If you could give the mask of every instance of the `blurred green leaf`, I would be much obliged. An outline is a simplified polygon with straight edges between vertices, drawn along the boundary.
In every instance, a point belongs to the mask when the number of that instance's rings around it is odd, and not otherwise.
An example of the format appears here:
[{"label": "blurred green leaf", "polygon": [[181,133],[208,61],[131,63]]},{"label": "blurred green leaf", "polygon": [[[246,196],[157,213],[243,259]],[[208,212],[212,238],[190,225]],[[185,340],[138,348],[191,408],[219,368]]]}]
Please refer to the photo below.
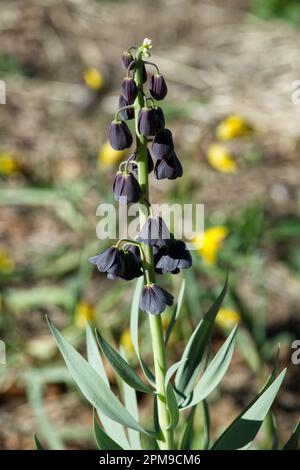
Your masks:
[{"label": "blurred green leaf", "polygon": [[36,450],[46,450],[42,445],[38,438],[36,434],[34,434],[33,439],[34,437],[34,441],[36,448]]},{"label": "blurred green leaf", "polygon": [[100,450],[123,450],[114,440],[110,438],[100,426],[97,421],[95,410],[94,409],[93,416],[94,434],[97,445]]},{"label": "blurred green leaf", "polygon": [[195,405],[206,398],[217,386],[220,382],[228,369],[233,354],[235,342],[235,337],[237,330],[237,326],[235,326],[225,342],[209,364],[200,378],[191,394],[182,405],[181,408],[185,409]]},{"label": "blurred green leaf", "polygon": [[298,450],[298,447],[300,435],[300,420],[298,420],[298,421],[295,428],[290,437],[286,443],[283,447],[282,450]]},{"label": "blurred green leaf", "polygon": [[212,446],[212,450],[234,450],[241,449],[249,445],[255,438],[273,402],[285,376],[286,369],[270,384],[264,388],[264,390],[234,422],[229,426]]}]

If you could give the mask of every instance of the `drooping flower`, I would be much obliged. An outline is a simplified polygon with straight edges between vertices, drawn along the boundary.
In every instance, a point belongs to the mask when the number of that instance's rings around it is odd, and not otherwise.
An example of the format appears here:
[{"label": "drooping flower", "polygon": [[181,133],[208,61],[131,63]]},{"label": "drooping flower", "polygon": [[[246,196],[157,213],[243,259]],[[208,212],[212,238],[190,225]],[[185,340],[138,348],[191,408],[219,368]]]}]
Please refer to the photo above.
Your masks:
[{"label": "drooping flower", "polygon": [[108,141],[104,143],[99,152],[98,159],[99,164],[109,167],[114,165],[120,161],[125,158],[127,151],[125,150],[117,150],[113,149]]},{"label": "drooping flower", "polygon": [[76,326],[80,328],[84,328],[87,321],[92,323],[94,321],[95,317],[95,310],[93,306],[88,302],[84,301],[80,301],[76,306],[75,311],[75,318],[74,318]]},{"label": "drooping flower", "polygon": [[153,246],[160,247],[166,244],[166,240],[170,240],[171,235],[167,226],[163,220],[160,216],[158,217],[150,216],[142,228],[137,238],[138,241],[148,244]]},{"label": "drooping flower", "polygon": [[172,134],[170,130],[166,128],[165,129],[155,135],[155,137],[151,147],[151,150],[153,154],[157,159],[161,159],[166,158],[174,151],[174,146]]},{"label": "drooping flower", "polygon": [[89,259],[92,264],[96,265],[99,271],[106,273],[109,279],[114,279],[121,278],[127,280],[131,280],[135,278],[139,277],[143,274],[140,263],[133,253],[127,250],[123,250],[114,246],[109,248],[100,254]]},{"label": "drooping flower", "polygon": [[140,109],[138,116],[138,129],[140,134],[147,137],[153,136],[157,133],[158,123],[156,115],[154,108],[148,108],[144,107]]},{"label": "drooping flower", "polygon": [[132,252],[128,250],[123,250],[124,256],[121,263],[121,267],[120,271],[117,276],[119,278],[129,281],[135,278],[137,278],[143,275],[140,262],[133,252]]},{"label": "drooping flower", "polygon": [[103,86],[104,81],[101,72],[94,67],[90,67],[85,70],[84,75],[84,80],[88,88],[89,88],[94,91],[99,91]]},{"label": "drooping flower", "polygon": [[208,149],[207,156],[208,161],[213,168],[221,172],[226,173],[232,173],[237,170],[237,166],[235,161],[232,156],[224,145],[215,143],[211,145]]},{"label": "drooping flower", "polygon": [[165,246],[162,246],[154,256],[155,271],[161,274],[169,272],[176,274],[178,273],[180,269],[186,269],[192,267],[192,258],[190,253],[185,244],[182,240],[177,240],[173,238],[167,241]]},{"label": "drooping flower", "polygon": [[161,132],[164,130],[165,126],[165,120],[163,110],[159,107],[154,107],[153,109],[155,113],[156,121],[156,133]]},{"label": "drooping flower", "polygon": [[182,176],[183,170],[180,162],[175,153],[176,152],[172,152],[168,158],[164,158],[156,161],[154,172],[157,179],[159,180],[164,179],[168,179],[172,180]]},{"label": "drooping flower", "polygon": [[122,65],[123,66],[125,70],[127,70],[129,66],[134,60],[132,53],[129,51],[125,51],[122,55],[121,61]]},{"label": "drooping flower", "polygon": [[119,114],[120,118],[125,121],[128,120],[130,120],[134,118],[134,109],[130,107],[131,108],[124,109],[120,109],[129,106],[130,103],[121,95],[119,98],[119,110],[120,108]]},{"label": "drooping flower", "polygon": [[227,227],[223,226],[215,226],[208,229],[204,231],[204,234],[200,234],[194,238],[193,242],[197,251],[203,258],[207,264],[215,264],[216,262],[218,253],[222,245],[222,243],[228,234],[229,233]]},{"label": "drooping flower", "polygon": [[137,87],[136,83],[134,79],[130,77],[125,77],[122,82],[121,85],[121,94],[127,102],[128,104],[132,104],[135,100],[137,95]]},{"label": "drooping flower", "polygon": [[158,73],[157,73],[150,77],[149,89],[150,93],[154,99],[159,100],[163,100],[165,97],[167,93],[167,86],[164,78],[162,74]]},{"label": "drooping flower", "polygon": [[174,297],[167,291],[156,284],[152,283],[153,284],[146,285],[143,290],[141,296],[139,305],[142,310],[147,313],[157,315],[163,312],[168,304],[170,307],[173,303]]},{"label": "drooping flower", "polygon": [[141,196],[142,192],[139,183],[135,177],[132,173],[122,172],[118,172],[115,179],[113,187],[114,196],[116,201],[118,201],[123,204],[127,204],[131,203],[138,202]]},{"label": "drooping flower", "polygon": [[132,135],[127,125],[124,121],[118,121],[114,120],[111,124],[109,128],[109,135],[108,133],[110,143],[112,147],[116,150],[123,150],[130,147],[133,141]]},{"label": "drooping flower", "polygon": [[253,128],[242,116],[238,115],[231,115],[222,121],[217,127],[216,132],[216,136],[219,140],[226,141],[246,136],[253,132]]}]

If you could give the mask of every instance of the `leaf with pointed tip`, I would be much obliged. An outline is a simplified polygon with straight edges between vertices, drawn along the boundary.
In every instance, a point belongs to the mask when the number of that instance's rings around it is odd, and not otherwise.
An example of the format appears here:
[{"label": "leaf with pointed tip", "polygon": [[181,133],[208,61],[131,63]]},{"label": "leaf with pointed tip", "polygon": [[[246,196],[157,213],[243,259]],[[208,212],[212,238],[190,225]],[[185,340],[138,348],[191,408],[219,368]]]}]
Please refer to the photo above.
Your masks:
[{"label": "leaf with pointed tip", "polygon": [[140,391],[144,393],[148,393],[152,394],[153,392],[150,388],[145,385],[137,374],[134,370],[122,356],[113,348],[109,344],[101,335],[96,329],[96,337],[99,345],[103,353],[113,368],[116,372],[128,385],[136,390]]},{"label": "leaf with pointed tip", "polygon": [[228,276],[226,278],[225,284],[222,291],[214,303],[206,314],[201,320],[192,335],[183,353],[182,359],[185,358],[186,362],[180,366],[177,372],[175,380],[175,390],[178,395],[188,397],[193,387],[196,376],[199,373],[200,363],[207,345],[208,340],[211,333],[212,327],[217,314],[225,296],[227,290]]},{"label": "leaf with pointed tip", "polygon": [[194,419],[196,411],[196,406],[194,406],[191,411],[186,422],[186,423],[182,438],[179,446],[179,450],[191,450],[191,446],[194,434],[193,423],[194,425]]},{"label": "leaf with pointed tip", "polygon": [[290,437],[284,446],[283,446],[282,450],[298,450],[298,446],[300,435],[300,420],[298,420],[298,421],[295,428]]},{"label": "leaf with pointed tip", "polygon": [[123,450],[114,440],[109,437],[106,433],[100,426],[96,418],[96,414],[94,409],[93,416],[94,433],[96,442],[99,449],[102,450],[108,451],[109,450]]},{"label": "leaf with pointed tip", "polygon": [[209,364],[200,378],[191,394],[183,404],[182,403],[181,410],[195,405],[206,398],[217,386],[220,382],[228,369],[233,354],[235,342],[235,337],[237,330],[237,326],[235,326],[225,342]]},{"label": "leaf with pointed tip", "polygon": [[175,307],[174,307],[172,316],[165,335],[165,345],[166,347],[173,329],[177,319],[180,313],[183,301],[185,289],[185,279],[183,279],[180,289]]},{"label": "leaf with pointed tip", "polygon": [[140,277],[137,281],[133,296],[131,307],[130,324],[130,328],[132,341],[135,352],[139,360],[142,370],[144,374],[151,386],[155,387],[155,378],[152,372],[147,365],[141,356],[139,349],[138,332],[139,307],[140,298],[144,283],[143,277]]},{"label": "leaf with pointed tip", "polygon": [[94,407],[113,420],[146,434],[153,434],[145,430],[130,414],[111,391],[107,385],[95,370],[64,338],[59,332],[51,321],[47,319],[52,334],[59,348],[69,370],[73,378],[81,391],[86,398]]},{"label": "leaf with pointed tip", "polygon": [[235,450],[244,448],[250,444],[256,436],[273,402],[285,376],[286,368],[273,382],[266,387],[264,387],[263,392],[259,394],[241,415],[229,426],[212,446],[212,450]]},{"label": "leaf with pointed tip", "polygon": [[41,443],[36,434],[33,435],[35,446],[36,446],[36,450],[46,450]]},{"label": "leaf with pointed tip", "polygon": [[[88,322],[86,322],[86,334],[87,354],[88,362],[96,371],[104,381],[109,388],[110,388],[109,382],[104,366],[94,335],[90,326]],[[129,450],[130,446],[127,438],[125,432],[124,427],[119,423],[114,421],[101,412],[98,408],[97,413],[107,435],[120,446],[125,450]]]}]

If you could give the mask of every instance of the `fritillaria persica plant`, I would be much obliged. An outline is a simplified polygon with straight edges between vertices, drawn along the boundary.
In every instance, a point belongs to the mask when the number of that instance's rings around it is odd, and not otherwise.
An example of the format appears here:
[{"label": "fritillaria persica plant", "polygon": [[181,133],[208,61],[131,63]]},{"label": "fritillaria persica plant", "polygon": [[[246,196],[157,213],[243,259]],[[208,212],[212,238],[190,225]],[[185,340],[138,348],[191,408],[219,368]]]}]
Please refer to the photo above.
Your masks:
[{"label": "fritillaria persica plant", "polygon": [[[114,245],[89,260],[110,279],[123,279],[127,281],[138,278],[132,302],[130,324],[132,342],[145,380],[141,378],[127,360],[124,351],[114,349],[97,330],[96,339],[90,327],[87,323],[87,361],[68,343],[49,320],[50,328],[71,373],[81,391],[94,408],[94,428],[96,441],[99,448],[105,450],[153,448],[164,450],[173,449],[190,449],[195,436],[194,418],[197,405],[202,404],[203,416],[203,448],[222,449],[241,449],[251,444],[267,415],[283,379],[285,371],[278,375],[273,371],[261,392],[213,444],[210,440],[207,397],[219,384],[228,368],[233,352],[237,327],[233,329],[216,355],[209,361],[209,344],[214,321],[226,293],[227,282],[215,302],[195,327],[179,361],[169,367],[167,351],[170,335],[180,313],[185,287],[184,280],[175,305],[173,295],[160,285],[165,273],[177,274],[192,265],[192,258],[183,240],[176,240],[162,218],[153,214],[151,210],[148,176],[153,170],[157,180],[181,178],[183,172],[181,164],[175,152],[172,133],[165,125],[164,113],[157,103],[167,96],[166,81],[156,65],[148,61],[153,44],[146,38],[141,46],[129,48],[122,56],[122,65],[127,73],[121,84],[119,108],[109,128],[109,140],[112,147],[119,151],[133,146],[133,152],[127,161],[121,163],[114,182],[113,190],[116,201],[127,204],[138,203],[140,228],[136,240],[120,240]],[[139,349],[139,313],[141,309],[148,316],[152,346],[154,369],[146,364]],[[151,395],[153,399],[153,418],[147,422],[147,428],[140,424],[136,391]],[[114,369],[122,386],[122,402],[111,390],[98,347]],[[174,309],[166,333],[163,329],[162,316],[167,306]],[[131,119],[135,123],[133,136],[127,124]],[[151,69],[151,73],[147,88],[148,73]],[[201,440],[197,439],[198,447]]]}]

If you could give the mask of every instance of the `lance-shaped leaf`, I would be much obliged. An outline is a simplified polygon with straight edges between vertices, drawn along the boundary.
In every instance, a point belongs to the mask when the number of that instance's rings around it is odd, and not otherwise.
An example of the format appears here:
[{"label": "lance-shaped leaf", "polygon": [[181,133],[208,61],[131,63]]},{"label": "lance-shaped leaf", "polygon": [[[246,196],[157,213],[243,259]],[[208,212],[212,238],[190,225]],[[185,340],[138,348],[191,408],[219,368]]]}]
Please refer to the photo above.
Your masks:
[{"label": "lance-shaped leaf", "polygon": [[94,409],[93,416],[93,422],[95,439],[98,447],[101,450],[123,450],[114,440],[110,438],[106,432],[101,428],[97,420],[95,411]]},{"label": "lance-shaped leaf", "polygon": [[219,296],[207,313],[199,323],[189,340],[182,357],[186,362],[180,366],[177,372],[175,380],[175,389],[178,395],[187,398],[192,390],[196,376],[199,372],[201,359],[202,359],[212,328],[215,319],[227,291],[227,287],[228,275],[223,289]]},{"label": "lance-shaped leaf", "polygon": [[191,446],[194,434],[194,429],[193,427],[195,414],[196,412],[196,407],[197,406],[193,407],[188,417],[181,440],[179,447],[179,450],[191,450]]},{"label": "lance-shaped leaf", "polygon": [[[94,335],[90,326],[88,322],[86,322],[86,333],[87,355],[88,360],[89,364],[93,367],[103,380],[110,389],[109,381],[103,364],[103,363]],[[106,434],[122,448],[126,450],[130,449],[129,443],[125,433],[124,427],[119,423],[114,421],[101,412],[98,408],[97,413],[103,425]]]},{"label": "lance-shaped leaf", "polygon": [[180,313],[183,301],[185,289],[185,279],[183,279],[180,289],[175,307],[174,307],[172,316],[165,335],[165,346],[167,346],[168,341],[173,329],[177,319]]},{"label": "lance-shaped leaf", "polygon": [[63,337],[48,318],[48,323],[53,336],[57,344],[69,370],[73,378],[81,391],[88,401],[97,409],[113,420],[143,433],[150,434],[135,420],[112,392],[107,385],[95,370]]},{"label": "lance-shaped leaf", "polygon": [[273,402],[285,376],[286,368],[271,384],[268,380],[268,386],[264,387],[263,391],[249,406],[223,433],[215,443],[212,448],[212,450],[235,450],[244,448],[249,446],[256,436]]},{"label": "lance-shaped leaf", "polygon": [[155,378],[151,370],[150,370],[141,356],[139,349],[138,332],[139,308],[139,302],[144,283],[143,276],[137,280],[137,281],[133,296],[131,308],[130,323],[130,328],[132,341],[135,352],[138,358],[143,372],[145,376],[151,385],[155,387]]},{"label": "lance-shaped leaf", "polygon": [[235,326],[225,342],[209,364],[205,370],[191,394],[180,408],[185,409],[195,405],[206,398],[217,386],[220,382],[228,369],[233,354],[235,342],[235,337],[237,330],[237,326]]},{"label": "lance-shaped leaf", "polygon": [[286,443],[283,447],[282,450],[298,450],[298,446],[300,435],[300,420],[299,420],[296,425],[295,429]]},{"label": "lance-shaped leaf", "polygon": [[102,351],[105,356],[110,363],[113,368],[116,372],[128,385],[136,390],[146,393],[154,393],[151,389],[145,385],[137,374],[134,370],[122,356],[113,348],[109,344],[101,335],[96,329],[96,334],[97,340]]}]

